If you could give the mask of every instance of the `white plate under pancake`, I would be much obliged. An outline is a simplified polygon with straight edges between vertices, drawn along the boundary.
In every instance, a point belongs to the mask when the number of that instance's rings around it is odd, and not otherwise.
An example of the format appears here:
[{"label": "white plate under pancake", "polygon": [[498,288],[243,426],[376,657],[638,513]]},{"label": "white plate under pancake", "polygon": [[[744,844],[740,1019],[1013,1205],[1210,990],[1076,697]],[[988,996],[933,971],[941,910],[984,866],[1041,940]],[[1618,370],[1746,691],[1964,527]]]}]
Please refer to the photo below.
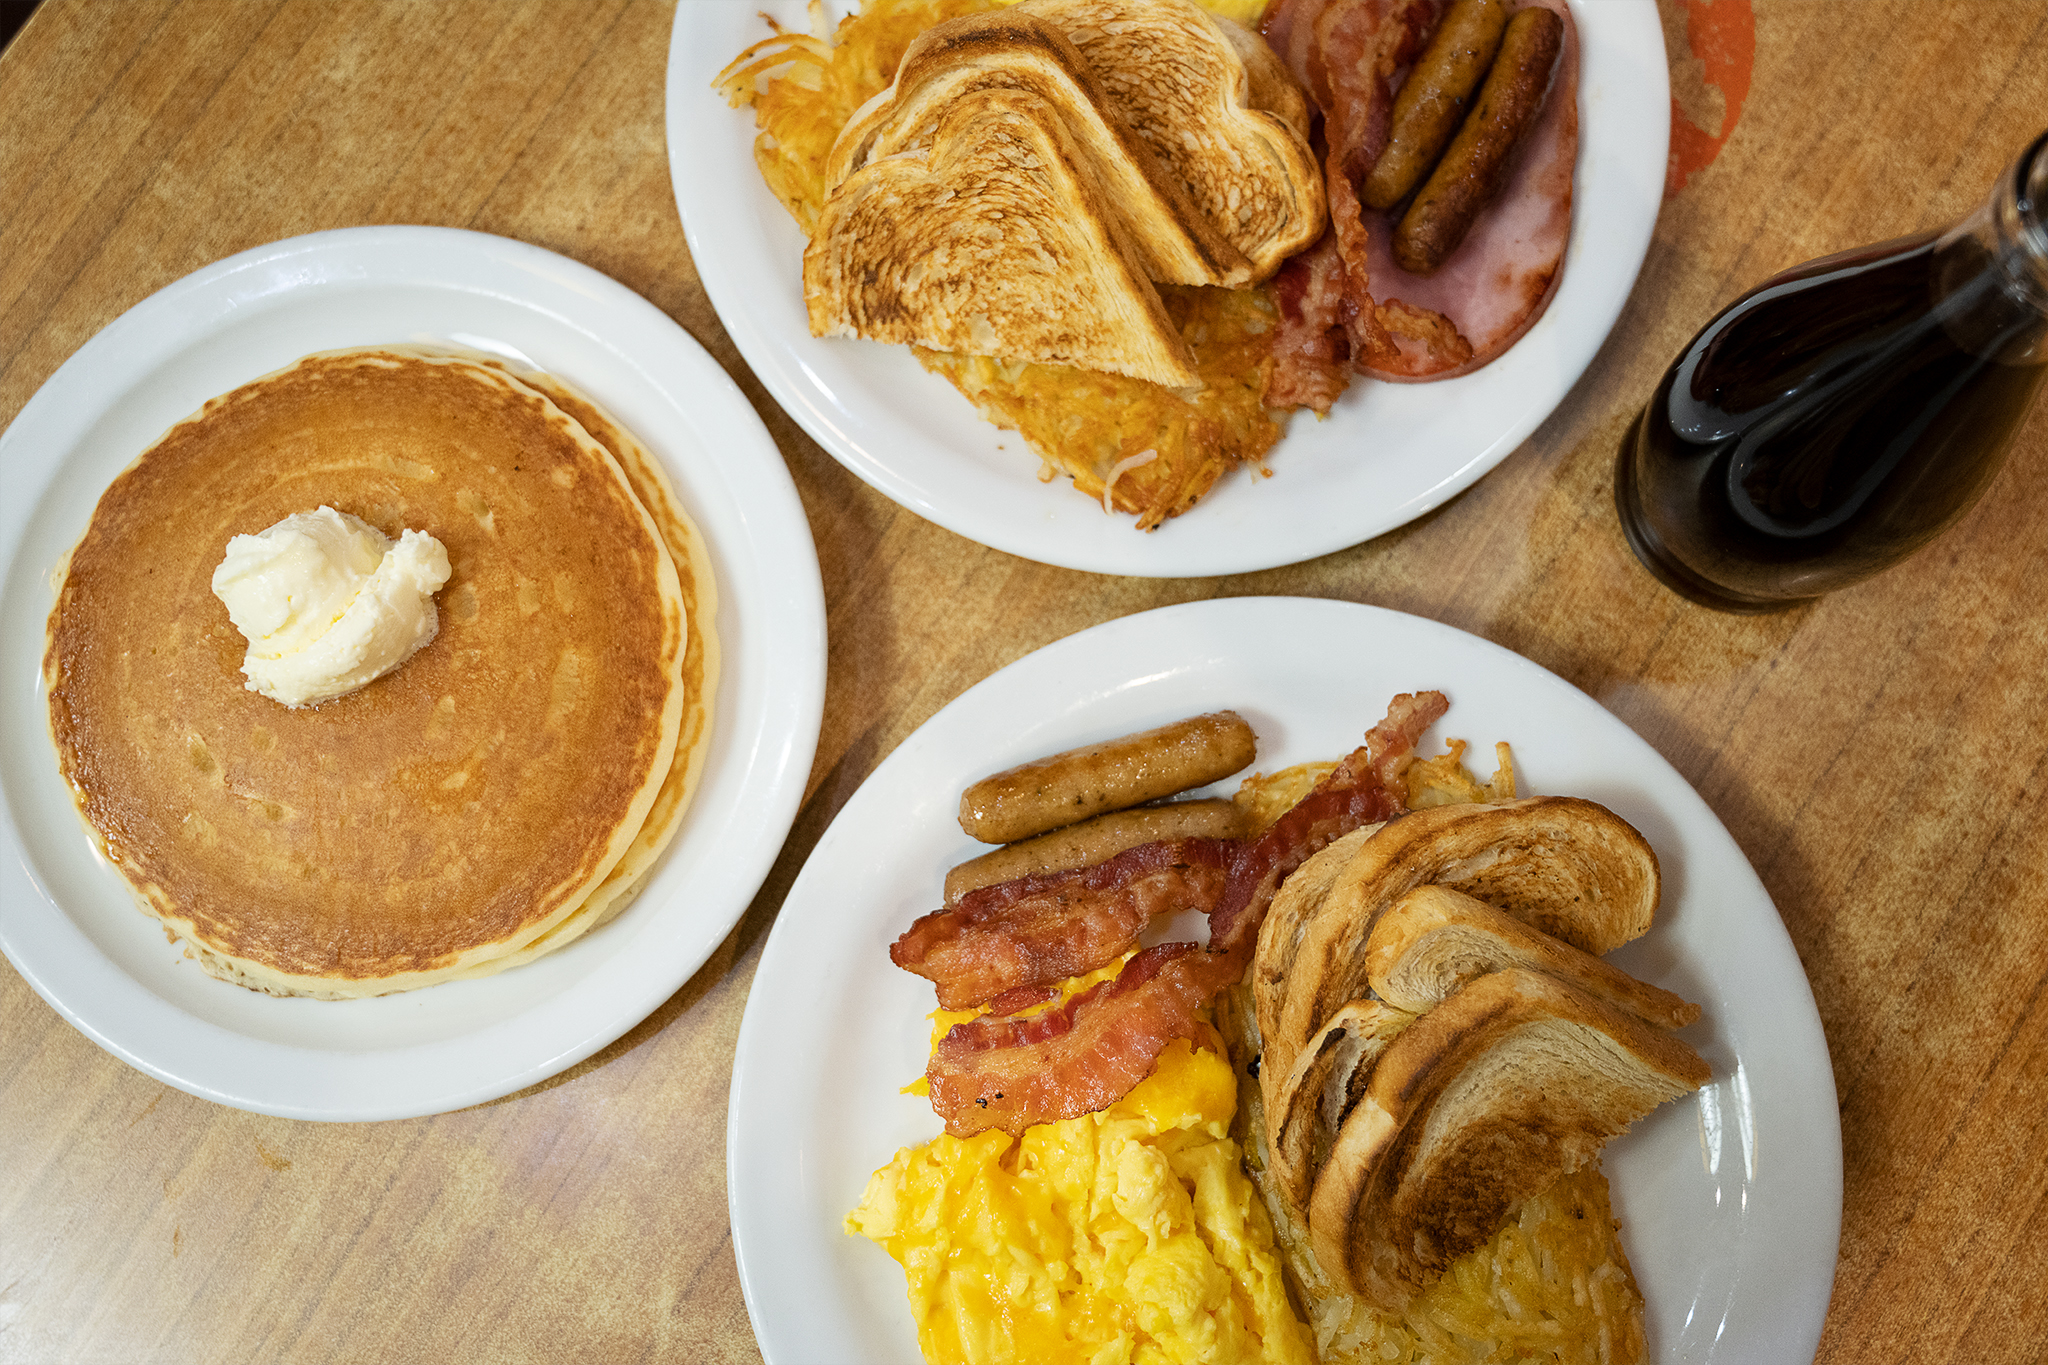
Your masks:
[{"label": "white plate under pancake", "polygon": [[[1260,771],[1349,752],[1396,692],[1441,688],[1452,705],[1419,747],[1435,753],[1446,736],[1469,740],[1474,768],[1490,772],[1492,743],[1509,740],[1521,789],[1595,799],[1638,826],[1661,858],[1665,897],[1652,931],[1610,956],[1615,965],[1703,1006],[1703,1019],[1682,1032],[1714,1068],[1713,1082],[1685,1100],[1664,1106],[1605,1151],[1624,1244],[1648,1302],[1649,1359],[1662,1365],[1769,1365],[1813,1356],[1831,1291],[1841,1212],[1841,1144],[1831,1064],[1808,982],[1771,899],[1711,808],[1649,744],[1564,680],[1492,643],[1422,618],[1356,604],[1297,598],[1232,598],[1190,603],[1111,621],[1037,650],[964,693],[898,746],[842,808],[786,897],[754,978],[736,1052],[727,1146],[733,1239],[748,1308],[769,1365],[823,1361],[918,1362],[902,1269],[879,1247],[842,1229],[872,1170],[942,1130],[927,1100],[897,1091],[925,1068],[932,986],[888,963],[888,946],[916,915],[941,904],[944,870],[981,849],[957,827],[957,793],[972,780],[1029,758],[1229,706],[1255,727]],[[1199,919],[1165,936],[1200,936]]]},{"label": "white plate under pancake", "polygon": [[[0,947],[34,988],[74,1025],[118,1057],[183,1090],[231,1106],[296,1118],[365,1121],[440,1112],[498,1097],[554,1075],[615,1039],[661,1004],[707,959],[752,899],[792,824],[820,729],[825,659],[823,596],[809,528],[782,458],[739,389],[683,329],[638,295],[588,267],[528,244],[450,228],[372,227],[317,233],[255,249],[207,267],[140,302],[66,360],[0,437],[0,566]],[[78,539],[107,483],[168,427],[216,396],[314,351],[390,342],[457,343],[555,372],[607,409],[658,456],[710,545],[718,587],[717,628],[724,660],[705,777],[676,839],[639,898],[614,922],[555,954],[502,975],[365,1001],[274,999],[215,980],[171,946],[93,849],[56,768],[39,669],[53,564]]]}]

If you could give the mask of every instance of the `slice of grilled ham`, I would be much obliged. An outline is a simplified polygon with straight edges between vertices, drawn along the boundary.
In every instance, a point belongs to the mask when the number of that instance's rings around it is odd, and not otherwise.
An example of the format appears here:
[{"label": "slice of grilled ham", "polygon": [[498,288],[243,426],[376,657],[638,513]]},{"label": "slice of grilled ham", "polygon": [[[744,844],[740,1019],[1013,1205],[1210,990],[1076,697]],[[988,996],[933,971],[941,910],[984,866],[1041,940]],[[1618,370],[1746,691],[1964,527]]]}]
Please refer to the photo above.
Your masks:
[{"label": "slice of grilled ham", "polygon": [[1463,986],[1400,1033],[1381,1053],[1362,1098],[1343,1122],[1312,1188],[1309,1207],[1310,1240],[1323,1270],[1369,1303],[1396,1310],[1458,1257],[1485,1243],[1520,1203],[1595,1158],[1599,1148],[1662,1103],[1688,1093],[1711,1079],[1710,1067],[1685,1042],[1578,988],[1538,972],[1514,968],[1480,977]]},{"label": "slice of grilled ham", "polygon": [[1152,147],[1119,119],[1101,80],[1075,45],[1054,24],[1018,8],[967,15],[933,26],[910,43],[890,87],[856,111],[841,132],[826,162],[826,184],[835,199],[859,171],[929,147],[937,157],[941,125],[949,112],[973,108],[1004,91],[1022,93],[1042,101],[1067,131],[1066,154],[1086,166],[1086,179],[1103,187],[1094,211],[1114,221],[1136,253],[1144,277],[1166,283],[1243,287],[1255,278],[1251,262],[1197,206],[1180,179],[1161,164]]},{"label": "slice of grilled ham", "polygon": [[1374,924],[1366,943],[1363,964],[1373,993],[1393,1008],[1419,1014],[1442,1002],[1469,980],[1510,967],[1523,967],[1565,981],[1662,1029],[1682,1029],[1699,1019],[1700,1007],[1668,991],[1664,991],[1476,899],[1449,887],[1429,885],[1408,892]]},{"label": "slice of grilled ham", "polygon": [[1113,113],[1145,142],[1213,226],[1250,261],[1253,282],[1271,277],[1285,259],[1317,240],[1326,221],[1322,170],[1310,149],[1307,101],[1286,67],[1260,37],[1188,0],[1025,0],[1016,10],[1044,19],[1074,43],[1104,88]]},{"label": "slice of grilled ham", "polygon": [[802,262],[805,299],[814,336],[848,335],[962,353],[1084,366],[1181,388],[1198,383],[1192,355],[1170,320],[1129,240],[1118,228],[1113,193],[1078,145],[1062,110],[1030,90],[994,88],[936,107],[928,145],[872,161],[851,175],[827,200]]}]

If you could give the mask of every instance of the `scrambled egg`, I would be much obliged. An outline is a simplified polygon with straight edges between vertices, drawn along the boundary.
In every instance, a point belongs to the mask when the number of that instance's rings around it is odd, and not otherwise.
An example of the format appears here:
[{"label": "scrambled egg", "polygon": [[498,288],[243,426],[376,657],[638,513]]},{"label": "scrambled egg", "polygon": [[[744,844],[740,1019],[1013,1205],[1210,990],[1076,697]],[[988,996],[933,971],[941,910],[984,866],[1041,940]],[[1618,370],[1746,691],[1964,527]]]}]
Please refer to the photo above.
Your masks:
[{"label": "scrambled egg", "polygon": [[1154,1073],[1111,1109],[1029,1129],[1019,1138],[993,1130],[962,1140],[943,1134],[922,1147],[904,1149],[874,1176],[846,1228],[881,1243],[904,1267],[921,1349],[929,1362],[1123,1363],[1209,1362],[1237,1365],[1266,1361],[1311,1365],[1313,1354],[1287,1296],[1266,1212],[1240,1166],[1240,1146],[1227,1135],[1236,1110],[1237,1081],[1213,1034],[1199,1048],[1179,1039],[1162,1055]]}]

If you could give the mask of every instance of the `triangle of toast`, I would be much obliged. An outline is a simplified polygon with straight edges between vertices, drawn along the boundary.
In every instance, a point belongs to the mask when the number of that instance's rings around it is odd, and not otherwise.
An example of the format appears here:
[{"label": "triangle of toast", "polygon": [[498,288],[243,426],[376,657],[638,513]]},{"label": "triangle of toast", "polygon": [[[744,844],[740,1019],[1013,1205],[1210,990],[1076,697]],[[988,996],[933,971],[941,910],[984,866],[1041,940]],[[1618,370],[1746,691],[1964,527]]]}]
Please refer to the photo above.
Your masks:
[{"label": "triangle of toast", "polygon": [[1323,174],[1308,144],[1306,99],[1270,47],[1246,29],[1187,0],[1026,0],[1017,8],[1047,21],[1073,42],[1102,84],[1113,114],[1148,146],[1211,224],[1251,262],[1253,281],[1269,278],[1287,257],[1315,242],[1326,221]]},{"label": "triangle of toast", "polygon": [[1685,1042],[1564,982],[1540,973],[1512,968],[1468,983],[1401,1033],[1379,1056],[1363,1099],[1346,1119],[1310,1195],[1310,1242],[1325,1270],[1369,1302],[1394,1310],[1454,1260],[1486,1242],[1519,1204],[1595,1158],[1601,1146],[1658,1106],[1706,1084],[1712,1070]]},{"label": "triangle of toast", "polygon": [[1076,158],[1085,162],[1104,191],[1099,209],[1128,237],[1147,279],[1177,284],[1240,287],[1253,282],[1253,266],[1192,200],[1180,179],[1162,165],[1149,144],[1123,125],[1097,75],[1080,51],[1053,25],[1021,8],[965,16],[936,25],[913,41],[898,66],[895,83],[852,115],[826,162],[826,184],[833,194],[859,170],[897,155],[931,147],[939,121],[952,107],[1007,90],[1033,94],[1064,121]]},{"label": "triangle of toast", "polygon": [[848,176],[827,201],[803,261],[804,294],[813,335],[856,336],[968,354],[1077,365],[1182,388],[1198,383],[1191,354],[1171,322],[1130,242],[1117,228],[1112,195],[1056,105],[1030,90],[998,87],[934,106],[925,144],[873,159]]},{"label": "triangle of toast", "polygon": [[1375,922],[1365,944],[1364,965],[1374,994],[1396,1008],[1419,1014],[1441,1002],[1467,981],[1513,965],[1561,979],[1662,1029],[1682,1029],[1699,1019],[1699,1006],[1649,984],[1482,901],[1446,886],[1425,885],[1408,892]]},{"label": "triangle of toast", "polygon": [[1661,888],[1656,856],[1634,827],[1598,804],[1573,797],[1543,796],[1483,805],[1448,805],[1418,810],[1390,823],[1360,846],[1300,932],[1299,945],[1284,965],[1284,980],[1272,980],[1276,965],[1262,960],[1255,969],[1255,985],[1280,1002],[1273,1028],[1263,1029],[1266,1046],[1288,1066],[1320,1021],[1370,987],[1363,946],[1381,915],[1412,888],[1435,882],[1464,892],[1597,957],[1643,934],[1651,925]]}]

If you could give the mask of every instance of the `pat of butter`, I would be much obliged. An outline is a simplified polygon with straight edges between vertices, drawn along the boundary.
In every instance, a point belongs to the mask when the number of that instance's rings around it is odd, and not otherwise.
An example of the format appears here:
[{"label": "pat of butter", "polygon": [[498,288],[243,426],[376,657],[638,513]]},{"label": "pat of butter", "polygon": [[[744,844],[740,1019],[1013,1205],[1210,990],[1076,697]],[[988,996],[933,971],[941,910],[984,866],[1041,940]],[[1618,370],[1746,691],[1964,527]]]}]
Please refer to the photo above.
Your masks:
[{"label": "pat of butter", "polygon": [[362,519],[322,506],[317,511],[292,514],[259,534],[234,536],[212,578],[212,589],[249,643],[242,668],[248,688],[292,708],[342,697],[394,669],[436,636],[439,618],[433,598],[452,572],[442,543],[424,532],[406,529],[396,543]]}]

